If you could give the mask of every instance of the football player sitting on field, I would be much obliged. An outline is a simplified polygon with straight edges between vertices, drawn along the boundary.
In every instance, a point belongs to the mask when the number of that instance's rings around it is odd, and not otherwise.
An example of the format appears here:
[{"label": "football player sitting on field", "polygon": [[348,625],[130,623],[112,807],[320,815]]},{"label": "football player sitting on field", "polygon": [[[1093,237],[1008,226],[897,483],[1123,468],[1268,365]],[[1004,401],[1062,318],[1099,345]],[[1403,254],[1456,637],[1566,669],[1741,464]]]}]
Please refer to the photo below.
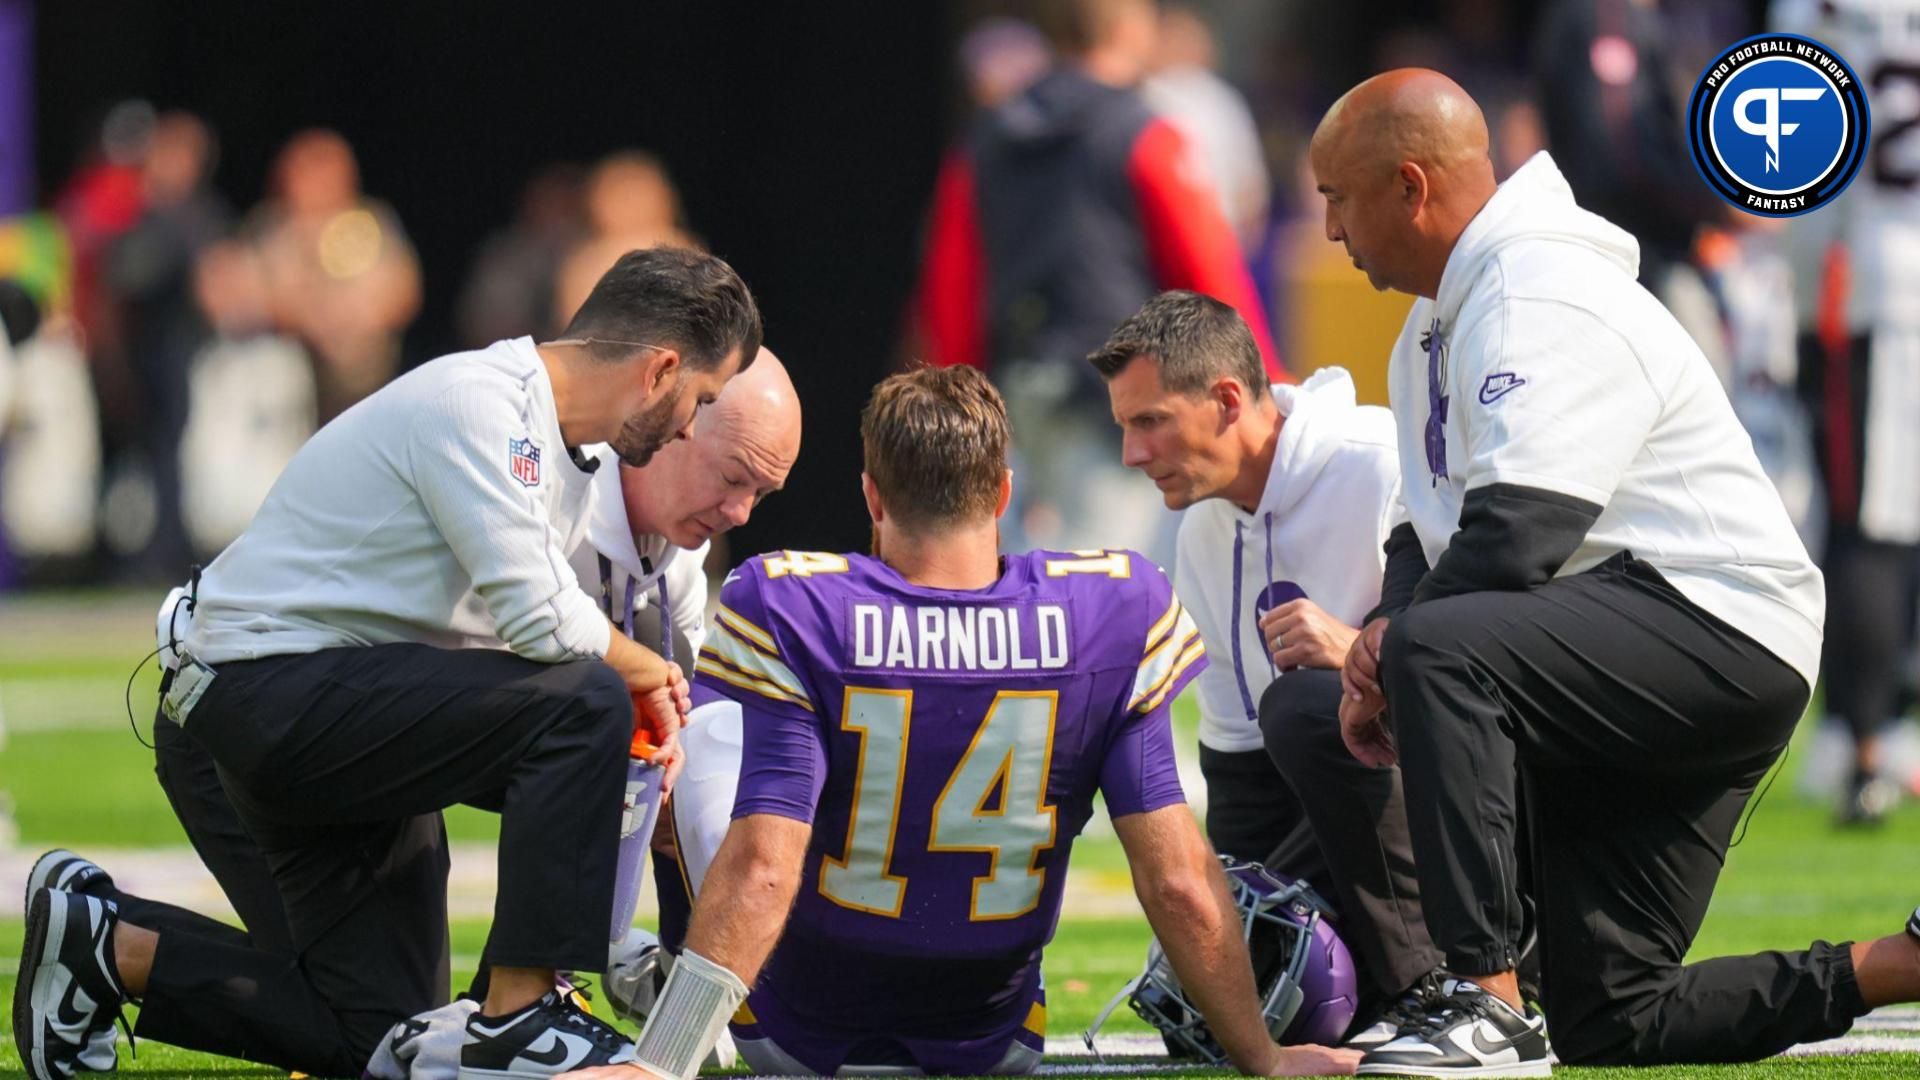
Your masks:
[{"label": "football player sitting on field", "polygon": [[[1219,866],[1186,807],[1174,765],[1169,705],[1206,661],[1197,633],[1161,569],[1127,550],[998,556],[996,520],[1009,500],[1008,429],[1001,397],[977,370],[959,367],[900,374],[879,385],[863,416],[866,494],[878,557],[791,552],[751,559],[727,578],[716,623],[700,655],[692,732],[737,716],[743,738],[731,824],[703,871],[714,812],[700,804],[701,775],[727,772],[717,755],[695,760],[676,795],[678,831],[692,872],[701,872],[689,934],[639,1042],[635,1066],[663,1077],[690,1077],[730,1020],[741,1057],[760,1073],[1028,1073],[1040,1062],[1045,1014],[1040,955],[1058,919],[1071,845],[1102,794],[1130,863],[1137,894],[1181,981],[1234,1066],[1253,1074],[1351,1073],[1356,1052],[1275,1044],[1263,1024],[1239,917]],[[570,1075],[625,1079],[633,1066],[616,1065]]]}]

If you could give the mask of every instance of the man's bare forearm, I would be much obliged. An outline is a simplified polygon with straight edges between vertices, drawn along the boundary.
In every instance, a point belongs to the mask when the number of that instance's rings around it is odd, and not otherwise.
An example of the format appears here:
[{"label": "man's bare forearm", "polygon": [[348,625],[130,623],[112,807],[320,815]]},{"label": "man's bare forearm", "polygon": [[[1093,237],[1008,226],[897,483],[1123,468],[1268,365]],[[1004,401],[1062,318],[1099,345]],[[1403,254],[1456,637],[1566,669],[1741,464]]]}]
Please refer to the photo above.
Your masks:
[{"label": "man's bare forearm", "polygon": [[1267,1032],[1259,1012],[1251,963],[1225,876],[1184,805],[1118,819],[1114,822],[1127,849],[1136,891],[1152,927],[1187,996],[1198,1007],[1223,1051],[1242,1073],[1266,1074],[1278,1049]]},{"label": "man's bare forearm", "polygon": [[775,815],[757,814],[733,821],[704,880],[693,912],[684,947],[730,970],[750,987],[780,937],[798,887],[811,831],[810,825]]}]

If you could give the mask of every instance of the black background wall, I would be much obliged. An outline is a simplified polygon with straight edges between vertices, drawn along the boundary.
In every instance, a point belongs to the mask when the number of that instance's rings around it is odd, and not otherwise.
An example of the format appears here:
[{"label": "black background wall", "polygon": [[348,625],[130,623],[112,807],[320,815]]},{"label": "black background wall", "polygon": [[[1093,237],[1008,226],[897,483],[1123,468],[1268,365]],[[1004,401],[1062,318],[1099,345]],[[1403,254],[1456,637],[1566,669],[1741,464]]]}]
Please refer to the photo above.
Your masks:
[{"label": "black background wall", "polygon": [[858,412],[868,389],[895,359],[901,311],[913,277],[919,224],[952,116],[951,31],[946,5],[907,0],[813,4],[742,0],[607,3],[291,2],[53,0],[36,5],[37,160],[42,193],[58,191],[104,107],[133,95],[205,115],[222,139],[216,185],[242,209],[259,199],[274,153],[295,130],[323,124],[343,132],[359,153],[365,190],[395,205],[422,258],[426,306],[408,339],[407,359],[415,363],[452,348],[450,309],[477,243],[511,218],[522,183],[541,165],[558,160],[585,162],[622,147],[645,147],[664,159],[682,191],[689,220],[715,251],[733,263],[759,295],[771,344],[789,364],[806,408],[805,445],[787,492],[769,501],[733,542],[736,553],[773,547],[864,548],[869,529],[858,494]]}]

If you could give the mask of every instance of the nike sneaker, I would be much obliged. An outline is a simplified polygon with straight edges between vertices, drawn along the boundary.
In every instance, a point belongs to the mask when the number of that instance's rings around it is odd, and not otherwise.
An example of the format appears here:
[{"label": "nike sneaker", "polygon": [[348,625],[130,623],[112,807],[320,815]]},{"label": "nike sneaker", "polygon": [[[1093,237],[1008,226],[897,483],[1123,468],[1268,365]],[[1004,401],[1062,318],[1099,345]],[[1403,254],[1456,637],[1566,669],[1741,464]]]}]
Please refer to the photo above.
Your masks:
[{"label": "nike sneaker", "polygon": [[1440,998],[1429,1007],[1427,1016],[1402,1030],[1398,1037],[1367,1052],[1357,1068],[1357,1074],[1426,1077],[1548,1077],[1551,1069],[1544,1019],[1517,1012],[1496,996],[1467,980],[1451,979],[1442,985]]},{"label": "nike sneaker", "polygon": [[82,1072],[109,1072],[117,1067],[117,1048],[113,1033],[115,1020],[125,1025],[121,1009],[126,999],[112,961],[112,932],[118,920],[112,903],[92,896],[42,887],[29,899],[26,932],[14,994],[14,1038],[25,1072],[35,1080],[67,1080]]},{"label": "nike sneaker", "polygon": [[466,1023],[467,1041],[460,1055],[459,1080],[540,1080],[573,1070],[629,1062],[634,1057],[634,1044],[611,1025],[586,1013],[557,988],[522,1010],[493,1018],[476,1013]]},{"label": "nike sneaker", "polygon": [[1443,972],[1435,971],[1423,976],[1371,1023],[1347,1039],[1344,1045],[1349,1048],[1367,1051],[1392,1041],[1405,1029],[1418,1024],[1443,1000],[1442,990],[1445,980]]}]

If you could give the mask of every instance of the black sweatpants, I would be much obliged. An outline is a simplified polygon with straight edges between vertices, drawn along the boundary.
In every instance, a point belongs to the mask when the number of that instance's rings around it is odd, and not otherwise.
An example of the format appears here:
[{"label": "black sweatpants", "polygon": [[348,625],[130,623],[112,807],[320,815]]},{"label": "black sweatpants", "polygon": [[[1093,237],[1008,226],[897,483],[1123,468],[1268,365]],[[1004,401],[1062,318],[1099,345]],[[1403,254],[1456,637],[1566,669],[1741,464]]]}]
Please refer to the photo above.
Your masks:
[{"label": "black sweatpants", "polygon": [[[1207,787],[1206,832],[1216,852],[1242,861],[1266,863],[1269,857],[1292,833],[1306,826],[1306,815],[1299,799],[1279,773],[1264,749],[1234,752],[1216,750],[1203,744],[1199,749],[1199,764]],[[1297,878],[1309,875],[1272,866]]]},{"label": "black sweatpants", "polygon": [[[1390,1001],[1443,962],[1429,935],[1421,906],[1399,769],[1372,769],[1354,758],[1340,735],[1337,712],[1342,690],[1338,670],[1300,669],[1274,680],[1260,698],[1259,715],[1268,758],[1297,798],[1306,819],[1288,833],[1269,857],[1277,870],[1307,877],[1337,908],[1339,931],[1379,1001]],[[1298,873],[1288,867],[1301,867],[1314,873]]]},{"label": "black sweatpants", "polygon": [[[151,906],[124,909],[130,924],[156,921],[160,939],[142,1006],[141,1033],[160,1041],[327,1076],[357,1076],[390,1025],[449,1000],[445,890],[449,855],[440,810],[461,803],[497,807],[502,815],[499,886],[488,956],[504,965],[598,971],[604,968],[626,747],[633,723],[630,698],[618,675],[598,661],[543,665],[499,651],[385,645],[224,664],[188,720],[185,732],[209,752],[243,828],[271,873],[285,919],[288,949],[225,928],[204,933]],[[238,908],[247,892],[221,880]]]},{"label": "black sweatpants", "polygon": [[1682,963],[1705,914],[1737,820],[1763,775],[1782,753],[1809,696],[1799,674],[1744,635],[1690,603],[1652,568],[1624,553],[1595,568],[1527,591],[1470,593],[1416,604],[1393,618],[1381,652],[1383,685],[1397,742],[1425,914],[1434,940],[1456,973],[1481,976],[1512,968],[1522,932],[1514,847],[1517,784],[1526,784],[1546,1015],[1555,1050],[1568,1064],[1753,1061],[1803,1041],[1838,1036],[1865,1010],[1846,945]]}]

